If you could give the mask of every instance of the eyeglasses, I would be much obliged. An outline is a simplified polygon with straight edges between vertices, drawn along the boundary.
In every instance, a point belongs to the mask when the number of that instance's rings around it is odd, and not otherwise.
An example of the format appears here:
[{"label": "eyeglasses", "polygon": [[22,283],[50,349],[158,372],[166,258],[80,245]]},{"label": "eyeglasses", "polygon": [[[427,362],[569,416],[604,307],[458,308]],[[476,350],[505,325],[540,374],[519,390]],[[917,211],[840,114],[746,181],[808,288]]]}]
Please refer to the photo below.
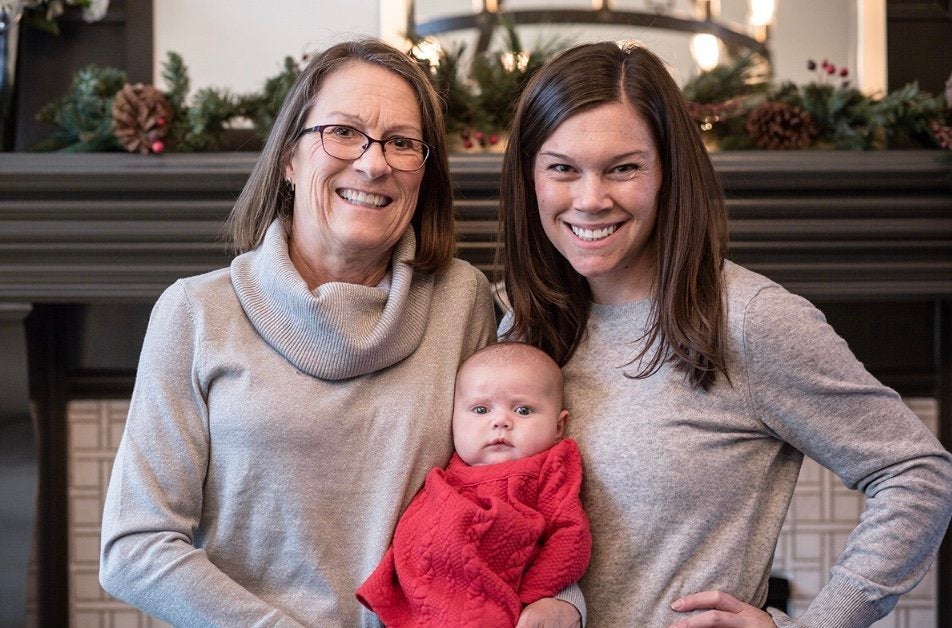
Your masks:
[{"label": "eyeglasses", "polygon": [[297,137],[313,132],[319,134],[324,151],[330,156],[341,160],[352,161],[359,159],[374,143],[380,143],[386,163],[395,170],[411,172],[422,168],[430,152],[431,146],[420,140],[403,137],[392,137],[385,140],[375,139],[361,131],[346,125],[318,125],[303,129]]}]

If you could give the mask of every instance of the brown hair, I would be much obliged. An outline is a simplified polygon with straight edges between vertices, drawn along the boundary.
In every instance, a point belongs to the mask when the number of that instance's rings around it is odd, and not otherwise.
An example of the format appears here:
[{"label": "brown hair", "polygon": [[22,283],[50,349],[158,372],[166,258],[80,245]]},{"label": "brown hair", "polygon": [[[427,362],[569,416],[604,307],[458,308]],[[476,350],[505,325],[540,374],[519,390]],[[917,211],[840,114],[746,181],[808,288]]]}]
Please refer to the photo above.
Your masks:
[{"label": "brown hair", "polygon": [[554,58],[533,77],[519,101],[502,168],[500,200],[500,231],[504,246],[498,254],[504,267],[507,294],[513,310],[513,323],[507,337],[522,339],[545,350],[562,366],[569,360],[583,338],[590,310],[591,293],[585,278],[578,274],[547,238],[540,221],[533,172],[535,158],[542,145],[561,123],[573,116],[607,103],[623,102],[631,105],[650,127],[662,166],[662,182],[657,199],[657,222],[652,236],[657,254],[653,307],[642,349],[631,360],[644,365],[634,377],[650,377],[669,359],[686,374],[692,385],[707,389],[720,370],[727,377],[723,341],[725,319],[720,272],[727,245],[726,213],[721,185],[687,110],[683,95],[659,58],[644,47],[605,42],[575,46]]},{"label": "brown hair", "polygon": [[417,238],[417,249],[413,266],[423,272],[435,272],[446,267],[454,255],[456,243],[452,210],[452,192],[440,100],[425,73],[409,56],[377,39],[367,38],[336,44],[311,59],[288,93],[255,166],[229,217],[229,224],[235,250],[240,253],[253,249],[260,244],[269,225],[278,217],[288,218],[293,210],[293,194],[283,180],[300,132],[327,76],[353,62],[366,62],[385,68],[406,80],[416,93],[423,123],[423,141],[433,147],[424,168],[420,191],[412,222]]}]

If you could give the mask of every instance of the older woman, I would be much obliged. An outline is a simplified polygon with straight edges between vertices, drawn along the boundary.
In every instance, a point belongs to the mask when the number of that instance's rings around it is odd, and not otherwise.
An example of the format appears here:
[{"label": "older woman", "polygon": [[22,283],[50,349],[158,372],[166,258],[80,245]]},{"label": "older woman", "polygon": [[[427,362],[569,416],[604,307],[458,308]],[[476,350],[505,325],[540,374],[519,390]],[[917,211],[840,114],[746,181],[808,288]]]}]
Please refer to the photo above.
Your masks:
[{"label": "older woman", "polygon": [[[501,186],[507,291],[514,312],[505,323],[510,334],[547,350],[564,366],[570,435],[578,441],[585,463],[584,504],[591,520],[594,552],[583,583],[590,627],[643,626],[867,626],[890,611],[899,597],[923,577],[945,532],[952,509],[952,458],[899,398],[867,372],[813,306],[764,277],[725,260],[726,220],[722,191],[680,93],[660,60],[645,48],[603,43],[578,46],[553,60],[535,76],[520,99],[504,163]],[[777,610],[762,611],[772,557],[804,453],[837,473],[847,485],[865,493],[866,509],[824,587],[803,615],[794,621]]]},{"label": "older woman", "polygon": [[455,244],[447,160],[439,102],[425,75],[407,56],[379,42],[368,40],[336,45],[311,60],[287,98],[259,160],[231,215],[234,241],[241,253],[228,268],[175,282],[155,305],[142,351],[133,398],[106,499],[102,535],[101,582],[108,592],[174,625],[282,625],[351,626],[376,624],[375,617],[359,605],[353,593],[385,553],[395,522],[431,467],[444,465],[450,457],[454,374],[462,360],[492,339],[495,327],[488,283],[478,270],[452,257]]}]

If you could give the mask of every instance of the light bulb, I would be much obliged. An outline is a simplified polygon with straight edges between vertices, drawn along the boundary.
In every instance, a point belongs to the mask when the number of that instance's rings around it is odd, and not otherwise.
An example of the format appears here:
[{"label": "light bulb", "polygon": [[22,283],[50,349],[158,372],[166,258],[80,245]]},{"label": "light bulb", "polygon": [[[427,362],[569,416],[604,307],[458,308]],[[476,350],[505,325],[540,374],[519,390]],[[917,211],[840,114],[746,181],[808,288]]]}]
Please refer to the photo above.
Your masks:
[{"label": "light bulb", "polygon": [[749,4],[750,12],[748,22],[753,26],[767,26],[773,22],[775,10],[775,0],[750,0]]},{"label": "light bulb", "polygon": [[718,65],[719,57],[719,41],[714,35],[705,33],[693,35],[690,42],[690,51],[698,66],[704,71],[710,71]]}]

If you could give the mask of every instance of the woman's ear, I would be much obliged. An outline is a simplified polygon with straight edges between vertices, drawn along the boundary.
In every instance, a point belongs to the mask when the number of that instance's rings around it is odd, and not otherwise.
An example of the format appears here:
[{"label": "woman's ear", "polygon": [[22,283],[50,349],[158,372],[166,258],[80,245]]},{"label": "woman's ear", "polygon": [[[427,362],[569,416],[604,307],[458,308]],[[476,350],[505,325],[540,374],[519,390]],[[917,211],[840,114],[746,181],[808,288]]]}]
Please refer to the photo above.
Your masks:
[{"label": "woman's ear", "polygon": [[557,424],[557,435],[559,439],[563,438],[565,434],[569,417],[569,412],[564,409],[560,412]]}]

